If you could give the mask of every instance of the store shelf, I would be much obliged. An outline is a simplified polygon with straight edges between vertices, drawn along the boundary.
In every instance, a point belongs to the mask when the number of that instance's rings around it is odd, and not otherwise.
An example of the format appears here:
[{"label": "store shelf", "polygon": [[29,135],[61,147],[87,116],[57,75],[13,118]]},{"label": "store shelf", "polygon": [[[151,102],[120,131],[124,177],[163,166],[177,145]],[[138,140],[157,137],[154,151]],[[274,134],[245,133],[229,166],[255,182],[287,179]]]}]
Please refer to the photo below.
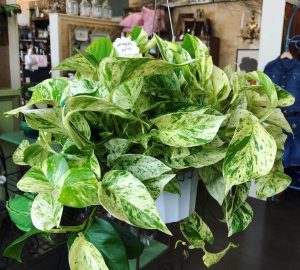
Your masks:
[{"label": "store shelf", "polygon": [[[214,2],[194,3],[189,3],[185,2],[181,3],[171,3],[169,4],[170,8],[174,8],[185,7],[191,6],[204,5],[213,4],[226,3],[237,2],[240,0],[233,0],[229,1],[218,1],[216,2],[212,1]],[[162,4],[162,6],[167,7],[167,4]]]}]

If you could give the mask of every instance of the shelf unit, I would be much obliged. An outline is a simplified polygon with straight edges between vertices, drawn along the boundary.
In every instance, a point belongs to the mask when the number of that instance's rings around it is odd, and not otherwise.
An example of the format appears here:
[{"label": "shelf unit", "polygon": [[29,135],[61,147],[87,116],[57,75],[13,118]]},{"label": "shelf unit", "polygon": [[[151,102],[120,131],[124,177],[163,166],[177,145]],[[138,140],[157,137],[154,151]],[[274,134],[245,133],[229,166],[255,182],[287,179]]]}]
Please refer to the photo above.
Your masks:
[{"label": "shelf unit", "polygon": [[[188,6],[202,5],[213,4],[225,3],[236,2],[241,1],[239,0],[228,0],[230,1],[223,0],[219,1],[213,0],[210,2],[195,2],[191,3],[185,2],[180,3],[172,2],[174,3],[169,3],[170,8],[189,7]],[[166,5],[165,3],[161,5],[167,7],[167,3]]]},{"label": "shelf unit", "polygon": [[[21,81],[22,85],[23,85],[29,82],[39,82],[45,79],[50,78],[51,61],[50,50],[50,39],[48,26],[49,26],[49,17],[44,17],[36,18],[31,18],[29,26],[19,27],[19,39],[20,61],[20,73]],[[37,70],[31,70],[25,69],[25,64],[24,62],[25,56],[29,47],[33,47],[33,54],[43,54],[47,56],[47,60],[48,64],[47,67],[38,68]],[[44,36],[46,33],[47,37]]]}]

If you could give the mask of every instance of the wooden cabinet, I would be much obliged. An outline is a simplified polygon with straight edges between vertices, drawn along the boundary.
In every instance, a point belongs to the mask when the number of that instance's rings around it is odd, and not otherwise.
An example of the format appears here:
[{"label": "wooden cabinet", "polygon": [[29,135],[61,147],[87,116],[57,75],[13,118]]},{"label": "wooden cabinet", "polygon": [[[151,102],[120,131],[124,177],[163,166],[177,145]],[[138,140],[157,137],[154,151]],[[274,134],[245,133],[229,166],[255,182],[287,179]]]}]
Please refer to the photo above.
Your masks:
[{"label": "wooden cabinet", "polygon": [[[121,20],[107,19],[101,19],[69,15],[65,14],[60,14],[54,13],[50,15],[50,27],[51,49],[51,59],[52,67],[57,66],[62,60],[71,56],[74,52],[75,36],[74,32],[77,29],[86,29],[89,33],[88,42],[90,42],[92,32],[98,36],[106,36],[113,40],[120,36],[122,28],[119,24]],[[60,72],[55,71],[51,73],[53,77],[60,76]]]}]

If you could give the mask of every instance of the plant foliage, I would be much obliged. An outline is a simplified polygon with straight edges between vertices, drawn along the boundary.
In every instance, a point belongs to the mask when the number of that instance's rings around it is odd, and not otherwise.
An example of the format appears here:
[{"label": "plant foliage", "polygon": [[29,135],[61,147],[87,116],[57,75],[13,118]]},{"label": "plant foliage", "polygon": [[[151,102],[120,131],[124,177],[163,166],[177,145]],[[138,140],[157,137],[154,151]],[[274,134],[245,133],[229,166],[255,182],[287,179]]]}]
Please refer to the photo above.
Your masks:
[{"label": "plant foliage", "polygon": [[[18,184],[18,188],[25,192],[38,193],[32,205],[31,214],[33,224],[39,231],[49,233],[76,232],[71,239],[69,260],[71,269],[128,269],[128,257],[135,258],[140,255],[143,249],[138,242],[119,228],[105,220],[95,217],[96,207],[101,206],[117,219],[141,228],[159,230],[167,234],[171,233],[161,219],[154,202],[163,190],[176,193],[180,192],[178,184],[174,178],[178,169],[196,168],[209,194],[221,205],[229,236],[245,229],[252,220],[253,214],[251,207],[246,201],[251,181],[256,182],[258,198],[270,197],[285,189],[291,181],[284,173],[281,164],[283,145],[286,137],[282,129],[290,131],[290,126],[277,106],[290,106],[295,101],[292,96],[276,85],[264,74],[258,71],[245,74],[222,70],[213,64],[207,48],[198,38],[187,34],[182,45],[163,40],[157,36],[148,45],[145,31],[135,27],[131,35],[143,53],[130,58],[115,57],[113,44],[108,38],[100,38],[83,51],[63,61],[55,70],[74,70],[77,74],[72,81],[62,77],[49,79],[31,88],[33,94],[28,104],[5,114],[9,116],[23,113],[29,126],[39,131],[39,138],[34,145],[24,141],[13,156],[17,164],[31,166],[30,170],[24,175]],[[218,253],[209,253],[205,246],[214,242],[213,234],[201,216],[195,213],[180,222],[180,228],[190,247],[202,249],[204,253],[203,262],[209,266],[219,261],[229,249],[237,247],[230,243],[226,249]],[[62,210],[67,207],[92,209],[85,223],[76,227],[61,227]],[[157,60],[146,52],[155,43],[163,57]],[[32,104],[45,103],[48,108],[32,110]],[[11,245],[6,255],[14,257]],[[18,250],[16,257],[20,259]]]}]

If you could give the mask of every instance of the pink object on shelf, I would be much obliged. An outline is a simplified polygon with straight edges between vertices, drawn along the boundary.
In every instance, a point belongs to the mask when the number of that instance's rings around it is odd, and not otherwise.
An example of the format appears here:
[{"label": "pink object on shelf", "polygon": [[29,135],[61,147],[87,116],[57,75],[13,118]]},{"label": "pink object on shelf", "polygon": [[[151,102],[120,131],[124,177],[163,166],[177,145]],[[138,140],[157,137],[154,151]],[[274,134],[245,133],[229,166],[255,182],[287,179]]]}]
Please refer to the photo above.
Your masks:
[{"label": "pink object on shelf", "polygon": [[[165,16],[165,11],[162,9],[157,9],[156,14],[156,16],[154,10],[144,7],[142,8],[143,20],[143,29],[150,35],[154,32],[163,31],[166,29]],[[155,17],[155,22],[154,20]],[[154,21],[154,26],[153,24]]]},{"label": "pink object on shelf", "polygon": [[32,55],[35,59],[36,63],[38,67],[47,67],[48,65],[47,56],[45,55]]},{"label": "pink object on shelf", "polygon": [[131,29],[129,31],[125,31],[125,32],[129,32],[135,26],[142,26],[143,24],[143,17],[141,12],[137,13],[132,13],[128,16],[123,19],[120,24],[122,26],[127,30],[127,29]]}]

